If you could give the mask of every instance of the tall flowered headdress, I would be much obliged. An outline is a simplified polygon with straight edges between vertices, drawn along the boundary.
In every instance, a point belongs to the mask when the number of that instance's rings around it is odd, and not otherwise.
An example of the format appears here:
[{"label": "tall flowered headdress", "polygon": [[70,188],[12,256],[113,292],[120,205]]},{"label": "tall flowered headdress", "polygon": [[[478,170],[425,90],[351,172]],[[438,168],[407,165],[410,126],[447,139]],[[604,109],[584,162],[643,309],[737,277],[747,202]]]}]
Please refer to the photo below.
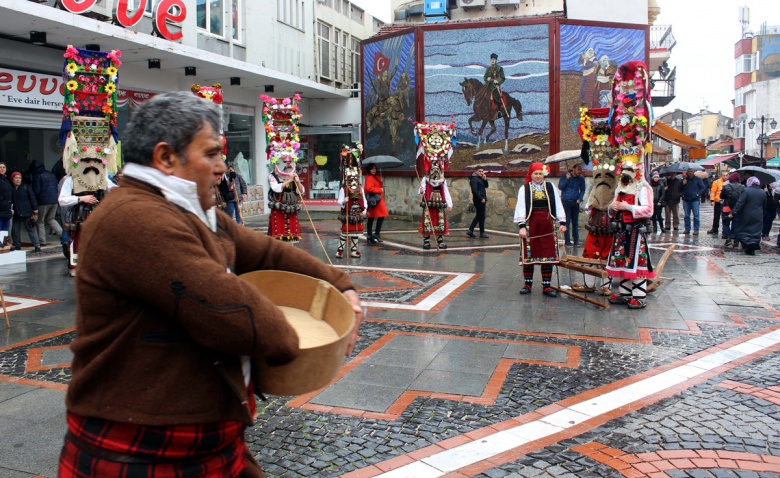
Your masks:
[{"label": "tall flowered headdress", "polygon": [[290,163],[294,166],[298,160],[298,152],[300,147],[298,123],[301,117],[300,111],[297,103],[302,98],[298,93],[292,97],[279,99],[263,95],[259,96],[263,102],[262,114],[266,132],[267,146],[266,151],[269,162],[269,166],[276,167],[280,173],[280,162]]},{"label": "tall flowered headdress", "polygon": [[621,165],[632,163],[637,179],[642,178],[647,155],[652,152],[650,125],[652,114],[652,107],[649,86],[649,77],[645,64],[640,61],[631,61],[620,65],[614,78],[612,90],[613,106],[610,115],[610,123],[615,144],[619,150]]},{"label": "tall flowered headdress", "polygon": [[427,174],[430,170],[431,164],[437,162],[442,171],[447,171],[450,159],[456,144],[456,132],[454,123],[432,122],[434,123],[415,123],[414,131],[416,144],[418,145],[417,156],[422,155],[424,168]]},{"label": "tall flowered headdress", "polygon": [[[197,96],[212,102],[219,106],[221,112],[223,100],[222,91],[222,85],[219,83],[215,83],[211,86],[202,86],[197,84],[193,84],[190,89]],[[224,126],[221,113],[221,119],[220,126],[220,131],[219,131],[223,147],[222,152],[223,154],[227,154],[227,145],[226,138],[224,134]]]},{"label": "tall flowered headdress", "polygon": [[60,140],[63,147],[63,164],[67,173],[77,178],[79,169],[85,169],[91,166],[100,171],[100,175],[84,175],[74,182],[74,192],[94,191],[100,189],[106,189],[107,172],[116,172],[118,164],[118,134],[116,126],[117,110],[118,69],[121,64],[121,51],[103,52],[79,49],[69,45],[64,53],[63,78],[65,85],[64,94],[63,119],[60,131]]},{"label": "tall flowered headdress", "polygon": [[619,167],[619,160],[618,151],[611,133],[611,128],[608,121],[609,112],[608,108],[589,109],[585,107],[580,107],[580,121],[578,127],[578,132],[583,142],[581,156],[587,165],[591,160],[594,170],[604,169],[614,171]]}]

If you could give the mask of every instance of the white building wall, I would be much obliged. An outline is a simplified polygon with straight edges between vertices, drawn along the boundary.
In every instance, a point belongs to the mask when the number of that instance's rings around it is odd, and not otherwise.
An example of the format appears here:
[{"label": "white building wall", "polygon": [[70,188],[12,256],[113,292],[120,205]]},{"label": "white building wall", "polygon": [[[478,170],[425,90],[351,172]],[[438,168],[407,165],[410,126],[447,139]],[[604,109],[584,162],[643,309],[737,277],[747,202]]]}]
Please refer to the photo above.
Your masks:
[{"label": "white building wall", "polygon": [[567,0],[567,18],[574,20],[609,21],[619,23],[648,24],[648,0],[631,0],[629,3],[624,0]]}]

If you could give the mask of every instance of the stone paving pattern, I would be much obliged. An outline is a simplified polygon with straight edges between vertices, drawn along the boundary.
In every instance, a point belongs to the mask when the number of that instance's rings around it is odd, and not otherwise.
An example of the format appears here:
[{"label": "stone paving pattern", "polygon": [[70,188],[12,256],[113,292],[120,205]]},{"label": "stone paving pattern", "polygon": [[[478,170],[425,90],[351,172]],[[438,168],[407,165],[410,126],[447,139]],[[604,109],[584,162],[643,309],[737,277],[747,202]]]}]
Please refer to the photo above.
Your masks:
[{"label": "stone paving pattern", "polygon": [[[523,281],[512,237],[494,234],[487,240],[470,239],[456,230],[447,241],[451,248],[504,244],[508,247],[488,250],[430,251],[414,250],[419,240],[414,224],[387,220],[385,239],[407,247],[361,245],[362,259],[340,260],[367,290],[363,299],[400,304],[436,294],[451,272],[475,274],[474,278],[429,311],[370,307],[355,351],[347,360],[343,376],[328,389],[303,397],[272,397],[258,404],[259,420],[247,430],[247,442],[269,477],[329,476],[375,476],[371,469],[390,460],[416,459],[423,449],[447,440],[477,440],[486,428],[554,406],[563,400],[654,370],[753,333],[779,327],[780,321],[780,258],[772,240],[754,257],[721,248],[722,239],[706,235],[665,234],[650,237],[655,259],[669,243],[681,244],[666,265],[662,276],[675,278],[650,296],[648,308],[636,312],[615,306],[605,310],[563,296],[553,299],[542,297],[539,282],[530,296],[517,295]],[[700,477],[780,477],[780,348],[577,434],[506,459],[482,462],[444,476],[513,477],[592,477],[645,476]],[[2,270],[0,280],[4,293],[56,301],[49,305],[10,314],[13,327],[0,337],[0,477],[55,476],[56,458],[64,431],[63,391],[69,379],[69,367],[56,365],[69,357],[60,347],[73,340],[73,287],[64,273],[64,260],[37,256],[24,270]],[[330,219],[314,222],[333,260],[338,223]],[[326,260],[313,234],[305,234],[300,247]],[[580,275],[561,272],[561,284],[582,280]],[[702,225],[711,225],[710,206],[702,206]],[[28,371],[31,353],[44,368]]]}]

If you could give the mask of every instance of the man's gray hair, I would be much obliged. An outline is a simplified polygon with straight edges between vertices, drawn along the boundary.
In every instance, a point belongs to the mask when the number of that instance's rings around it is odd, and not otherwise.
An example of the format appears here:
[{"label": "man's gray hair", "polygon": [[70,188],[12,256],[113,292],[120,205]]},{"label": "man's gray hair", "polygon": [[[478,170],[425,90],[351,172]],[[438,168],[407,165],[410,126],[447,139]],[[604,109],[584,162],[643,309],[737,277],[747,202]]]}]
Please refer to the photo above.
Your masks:
[{"label": "man's gray hair", "polygon": [[216,134],[220,133],[221,115],[219,108],[213,103],[188,92],[170,92],[155,96],[142,104],[135,112],[123,134],[122,153],[123,162],[147,165],[151,164],[153,151],[156,144],[163,142],[169,144],[176,154],[181,154],[192,141],[195,135],[208,123]]}]

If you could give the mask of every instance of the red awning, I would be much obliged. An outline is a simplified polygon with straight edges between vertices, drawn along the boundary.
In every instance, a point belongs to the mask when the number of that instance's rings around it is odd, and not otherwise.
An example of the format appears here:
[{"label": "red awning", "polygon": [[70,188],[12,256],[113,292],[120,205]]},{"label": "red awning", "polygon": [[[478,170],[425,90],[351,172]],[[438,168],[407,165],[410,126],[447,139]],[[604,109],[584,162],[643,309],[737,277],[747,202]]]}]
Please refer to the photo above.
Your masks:
[{"label": "red awning", "polygon": [[652,133],[675,145],[688,150],[690,159],[703,159],[707,157],[706,147],[704,143],[698,141],[678,131],[663,123],[656,121],[652,127]]}]

